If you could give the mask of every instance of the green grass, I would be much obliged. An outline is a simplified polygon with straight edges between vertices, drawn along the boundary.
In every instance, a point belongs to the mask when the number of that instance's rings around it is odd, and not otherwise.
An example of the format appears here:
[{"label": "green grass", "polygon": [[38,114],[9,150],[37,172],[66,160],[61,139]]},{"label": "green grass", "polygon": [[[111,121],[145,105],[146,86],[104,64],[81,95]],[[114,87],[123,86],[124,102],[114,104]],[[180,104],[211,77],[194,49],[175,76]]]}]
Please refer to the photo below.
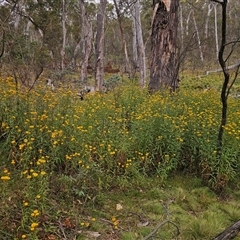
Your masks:
[{"label": "green grass", "polygon": [[[179,239],[210,239],[239,218],[240,213],[239,204],[239,148],[240,144],[239,103],[238,98],[229,98],[228,124],[225,128],[223,154],[219,165],[216,161],[216,145],[221,111],[219,99],[218,86],[205,92],[200,88],[194,89],[193,79],[185,79],[182,90],[176,94],[165,92],[157,93],[152,95],[136,86],[123,81],[120,86],[106,94],[88,95],[84,101],[77,98],[76,89],[58,88],[54,94],[41,84],[29,93],[16,89],[12,77],[0,81],[2,92],[0,99],[0,189],[2,194],[0,198],[0,239],[95,239],[99,233],[98,239],[142,239],[152,232],[158,225],[168,219],[177,225],[166,224],[159,229],[152,239],[174,239],[178,227],[180,231]],[[209,76],[198,82],[204,87],[209,80]],[[212,78],[211,86],[220,81]],[[211,177],[213,172],[218,174],[216,178]],[[212,190],[222,189],[217,193]]]}]

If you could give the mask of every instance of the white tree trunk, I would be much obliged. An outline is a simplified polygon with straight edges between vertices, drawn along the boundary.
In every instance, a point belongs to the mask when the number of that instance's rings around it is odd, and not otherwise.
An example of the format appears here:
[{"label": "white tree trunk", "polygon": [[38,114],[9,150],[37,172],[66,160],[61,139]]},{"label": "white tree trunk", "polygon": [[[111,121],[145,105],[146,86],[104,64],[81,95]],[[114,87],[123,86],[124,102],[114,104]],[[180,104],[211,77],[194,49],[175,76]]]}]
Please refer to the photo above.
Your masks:
[{"label": "white tree trunk", "polygon": [[181,46],[183,46],[184,38],[184,31],[183,18],[182,5],[180,2],[179,7],[179,16],[180,20],[179,18],[180,26],[180,34],[181,42]]},{"label": "white tree trunk", "polygon": [[139,82],[142,87],[144,87],[146,83],[146,72],[145,53],[145,48],[142,35],[142,30],[140,14],[140,4],[139,0],[136,0],[136,1],[133,7],[133,20],[135,23],[135,28],[137,43],[138,58],[138,62],[140,74],[140,80]]},{"label": "white tree trunk", "polygon": [[64,70],[65,66],[65,57],[66,41],[66,32],[67,34],[66,25],[67,8],[67,1],[69,0],[62,0],[62,20],[61,18],[62,24],[62,43],[61,54],[60,52],[61,56],[61,70]]},{"label": "white tree trunk", "polygon": [[83,82],[86,80],[87,74],[87,68],[89,60],[89,58],[92,48],[92,39],[93,35],[92,30],[92,25],[89,21],[86,13],[84,0],[79,0],[79,5],[81,10],[82,26],[81,37],[81,41],[79,45],[80,46],[82,47],[82,53],[81,72],[81,82]]},{"label": "white tree trunk", "polygon": [[217,19],[218,21],[217,16],[217,5],[216,3],[212,3],[214,4],[214,23],[215,35],[216,51],[216,59],[218,59],[219,48],[218,35],[218,28]]},{"label": "white tree trunk", "polygon": [[192,12],[192,10],[191,10],[188,15],[186,21],[186,34],[188,37],[189,33],[189,25],[190,19]]},{"label": "white tree trunk", "polygon": [[116,11],[119,24],[121,34],[122,42],[122,47],[125,58],[125,71],[128,73],[130,73],[130,64],[127,48],[127,44],[124,32],[124,27],[123,29],[121,17],[120,10],[116,1],[117,0],[113,0]]},{"label": "white tree trunk", "polygon": [[92,29],[92,25],[87,19],[86,23],[86,27],[85,44],[85,55],[84,53],[81,69],[81,81],[84,82],[86,80],[87,76],[87,68],[89,64],[89,58],[92,48],[92,38],[93,34]]},{"label": "white tree trunk", "polygon": [[137,40],[136,27],[136,23],[134,13],[134,9],[133,7],[132,14],[132,34],[133,32],[132,44],[133,50],[132,48],[133,52],[133,69],[135,70],[139,67],[138,62],[137,44]]},{"label": "white tree trunk", "polygon": [[208,9],[205,25],[205,32],[204,30],[205,35],[205,39],[209,38],[208,37],[209,22],[209,19],[213,8],[213,4],[210,2],[208,5]]},{"label": "white tree trunk", "polygon": [[95,85],[96,91],[102,90],[101,89],[103,84],[104,72],[104,27],[105,17],[105,13],[107,2],[107,0],[100,0],[99,9],[98,8],[97,19],[97,26],[96,45],[96,53],[95,72]]},{"label": "white tree trunk", "polygon": [[203,62],[204,61],[202,47],[201,43],[200,36],[198,28],[195,17],[194,11],[192,9],[192,14],[194,26],[195,27],[196,35],[198,43],[199,52],[200,56],[200,60]]}]

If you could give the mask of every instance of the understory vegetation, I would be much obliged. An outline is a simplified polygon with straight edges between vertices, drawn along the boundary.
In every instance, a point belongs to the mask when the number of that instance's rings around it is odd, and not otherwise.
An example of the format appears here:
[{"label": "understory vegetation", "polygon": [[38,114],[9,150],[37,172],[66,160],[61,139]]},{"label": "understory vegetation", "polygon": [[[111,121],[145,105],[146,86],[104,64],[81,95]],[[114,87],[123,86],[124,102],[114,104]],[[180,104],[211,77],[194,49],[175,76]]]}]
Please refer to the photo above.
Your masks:
[{"label": "understory vegetation", "polygon": [[77,90],[61,86],[54,93],[42,83],[27,93],[17,86],[12,77],[0,79],[1,90],[0,101],[0,178],[1,199],[0,214],[0,235],[1,239],[141,239],[151,233],[159,223],[169,220],[175,224],[165,224],[154,234],[154,239],[174,239],[179,231],[178,239],[210,239],[240,217],[240,207],[238,203],[240,196],[239,186],[240,158],[240,99],[235,97],[240,88],[237,83],[229,100],[228,122],[225,128],[224,145],[221,158],[218,163],[216,158],[217,138],[221,114],[221,107],[218,87],[221,83],[218,77],[197,79],[188,78],[183,80],[181,90],[171,94],[167,91],[158,92],[152,95],[132,83],[122,81],[121,85],[107,93],[88,94],[82,102],[77,95]]}]

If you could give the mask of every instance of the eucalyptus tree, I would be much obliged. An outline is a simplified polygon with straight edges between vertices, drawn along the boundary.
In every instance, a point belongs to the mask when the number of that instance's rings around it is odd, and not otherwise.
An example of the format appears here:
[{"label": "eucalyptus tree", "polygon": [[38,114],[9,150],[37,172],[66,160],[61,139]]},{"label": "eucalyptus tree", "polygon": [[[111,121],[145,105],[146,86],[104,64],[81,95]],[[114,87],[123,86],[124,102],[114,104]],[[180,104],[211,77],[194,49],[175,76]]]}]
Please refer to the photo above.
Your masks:
[{"label": "eucalyptus tree", "polygon": [[86,80],[87,76],[87,68],[89,64],[89,60],[90,54],[92,50],[92,39],[93,37],[92,24],[89,19],[88,13],[86,11],[85,5],[85,1],[83,0],[79,0],[80,11],[81,15],[81,23],[82,29],[81,27],[80,46],[82,50],[81,73],[81,81],[83,82]]},{"label": "eucalyptus tree", "polygon": [[97,10],[97,4],[84,0],[78,0],[78,3],[74,4],[75,8],[73,13],[77,16],[73,16],[73,20],[71,25],[73,38],[71,46],[72,50],[72,57],[71,61],[73,69],[78,69],[76,68],[81,67],[80,79],[82,80],[86,79],[87,73],[87,65],[91,65],[90,60],[91,57],[94,53],[95,49],[93,48],[94,40],[94,36],[93,29],[95,26]]},{"label": "eucalyptus tree", "polygon": [[139,0],[135,0],[135,1],[132,7],[132,11],[133,31],[133,59],[135,63],[134,65],[138,67],[139,68],[140,76],[139,82],[142,87],[144,87],[146,83],[146,71],[145,52],[145,46],[143,40],[142,27],[140,13],[141,9]]},{"label": "eucalyptus tree", "polygon": [[65,67],[65,62],[66,44],[67,31],[66,24],[68,11],[69,5],[71,0],[61,0],[61,14],[62,32],[62,45],[60,53],[61,57],[61,70],[63,71]]},{"label": "eucalyptus tree", "polygon": [[153,14],[151,26],[152,30],[151,37],[151,51],[152,57],[150,67],[150,78],[149,87],[150,91],[158,90],[162,87],[172,87],[174,91],[176,89],[178,79],[177,56],[178,18],[178,14],[179,0],[153,0]]},{"label": "eucalyptus tree", "polygon": [[97,15],[97,30],[96,37],[95,54],[96,52],[95,61],[95,85],[96,91],[98,91],[102,89],[104,78],[103,80],[104,74],[104,41],[105,33],[104,35],[105,18],[105,14],[107,2],[107,0],[100,0],[100,2]]},{"label": "eucalyptus tree", "polygon": [[[126,10],[127,9],[122,9],[125,2],[120,0],[118,3],[117,0],[113,0],[116,12],[117,18],[119,25],[121,35],[122,45],[122,50],[124,55],[125,61],[125,71],[129,73],[130,73],[130,64],[128,51],[127,47],[127,43],[125,35],[125,31],[123,26],[123,22],[122,19],[124,14],[124,10]],[[122,10],[122,13],[121,11]]]},{"label": "eucalyptus tree", "polygon": [[[30,21],[32,25],[30,29],[30,32],[34,37],[28,40],[32,40],[38,44],[41,44],[42,47],[47,49],[49,57],[52,59],[50,63],[49,60],[46,64],[48,67],[53,65],[53,68],[58,69],[61,65],[61,59],[62,41],[63,37],[61,19],[61,8],[62,10],[61,2],[57,1],[47,1],[49,0],[37,1],[29,0],[24,3],[22,8],[18,10],[18,14],[24,19],[28,22]],[[38,35],[35,34],[37,29]]]},{"label": "eucalyptus tree", "polygon": [[17,7],[17,2],[18,1],[14,2],[12,6],[9,8],[3,3],[1,3],[0,14],[0,25],[1,43],[0,58],[2,58],[4,54],[5,49],[6,33],[9,28],[8,27],[8,21],[11,17],[12,13],[14,12],[16,7]]},{"label": "eucalyptus tree", "polygon": [[3,54],[4,64],[7,66],[8,74],[14,75],[16,83],[16,87],[20,83],[31,89],[33,85],[36,81],[42,72],[44,66],[47,61],[46,47],[43,44],[43,30],[40,24],[37,21],[36,23],[34,14],[29,15],[28,11],[29,5],[24,1],[21,0],[17,1],[7,1],[2,7],[1,5],[1,10],[5,10],[8,11],[8,17],[7,17],[4,25],[5,37],[5,54]]}]

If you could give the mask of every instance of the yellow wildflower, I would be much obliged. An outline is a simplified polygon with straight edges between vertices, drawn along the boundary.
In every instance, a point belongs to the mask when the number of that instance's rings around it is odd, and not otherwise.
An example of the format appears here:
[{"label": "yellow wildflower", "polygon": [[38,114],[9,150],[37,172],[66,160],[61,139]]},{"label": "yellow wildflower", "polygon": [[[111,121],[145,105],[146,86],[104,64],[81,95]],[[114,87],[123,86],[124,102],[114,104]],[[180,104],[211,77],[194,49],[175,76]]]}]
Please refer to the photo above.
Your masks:
[{"label": "yellow wildflower", "polygon": [[3,176],[2,175],[1,180],[10,180],[10,177],[8,176]]}]

